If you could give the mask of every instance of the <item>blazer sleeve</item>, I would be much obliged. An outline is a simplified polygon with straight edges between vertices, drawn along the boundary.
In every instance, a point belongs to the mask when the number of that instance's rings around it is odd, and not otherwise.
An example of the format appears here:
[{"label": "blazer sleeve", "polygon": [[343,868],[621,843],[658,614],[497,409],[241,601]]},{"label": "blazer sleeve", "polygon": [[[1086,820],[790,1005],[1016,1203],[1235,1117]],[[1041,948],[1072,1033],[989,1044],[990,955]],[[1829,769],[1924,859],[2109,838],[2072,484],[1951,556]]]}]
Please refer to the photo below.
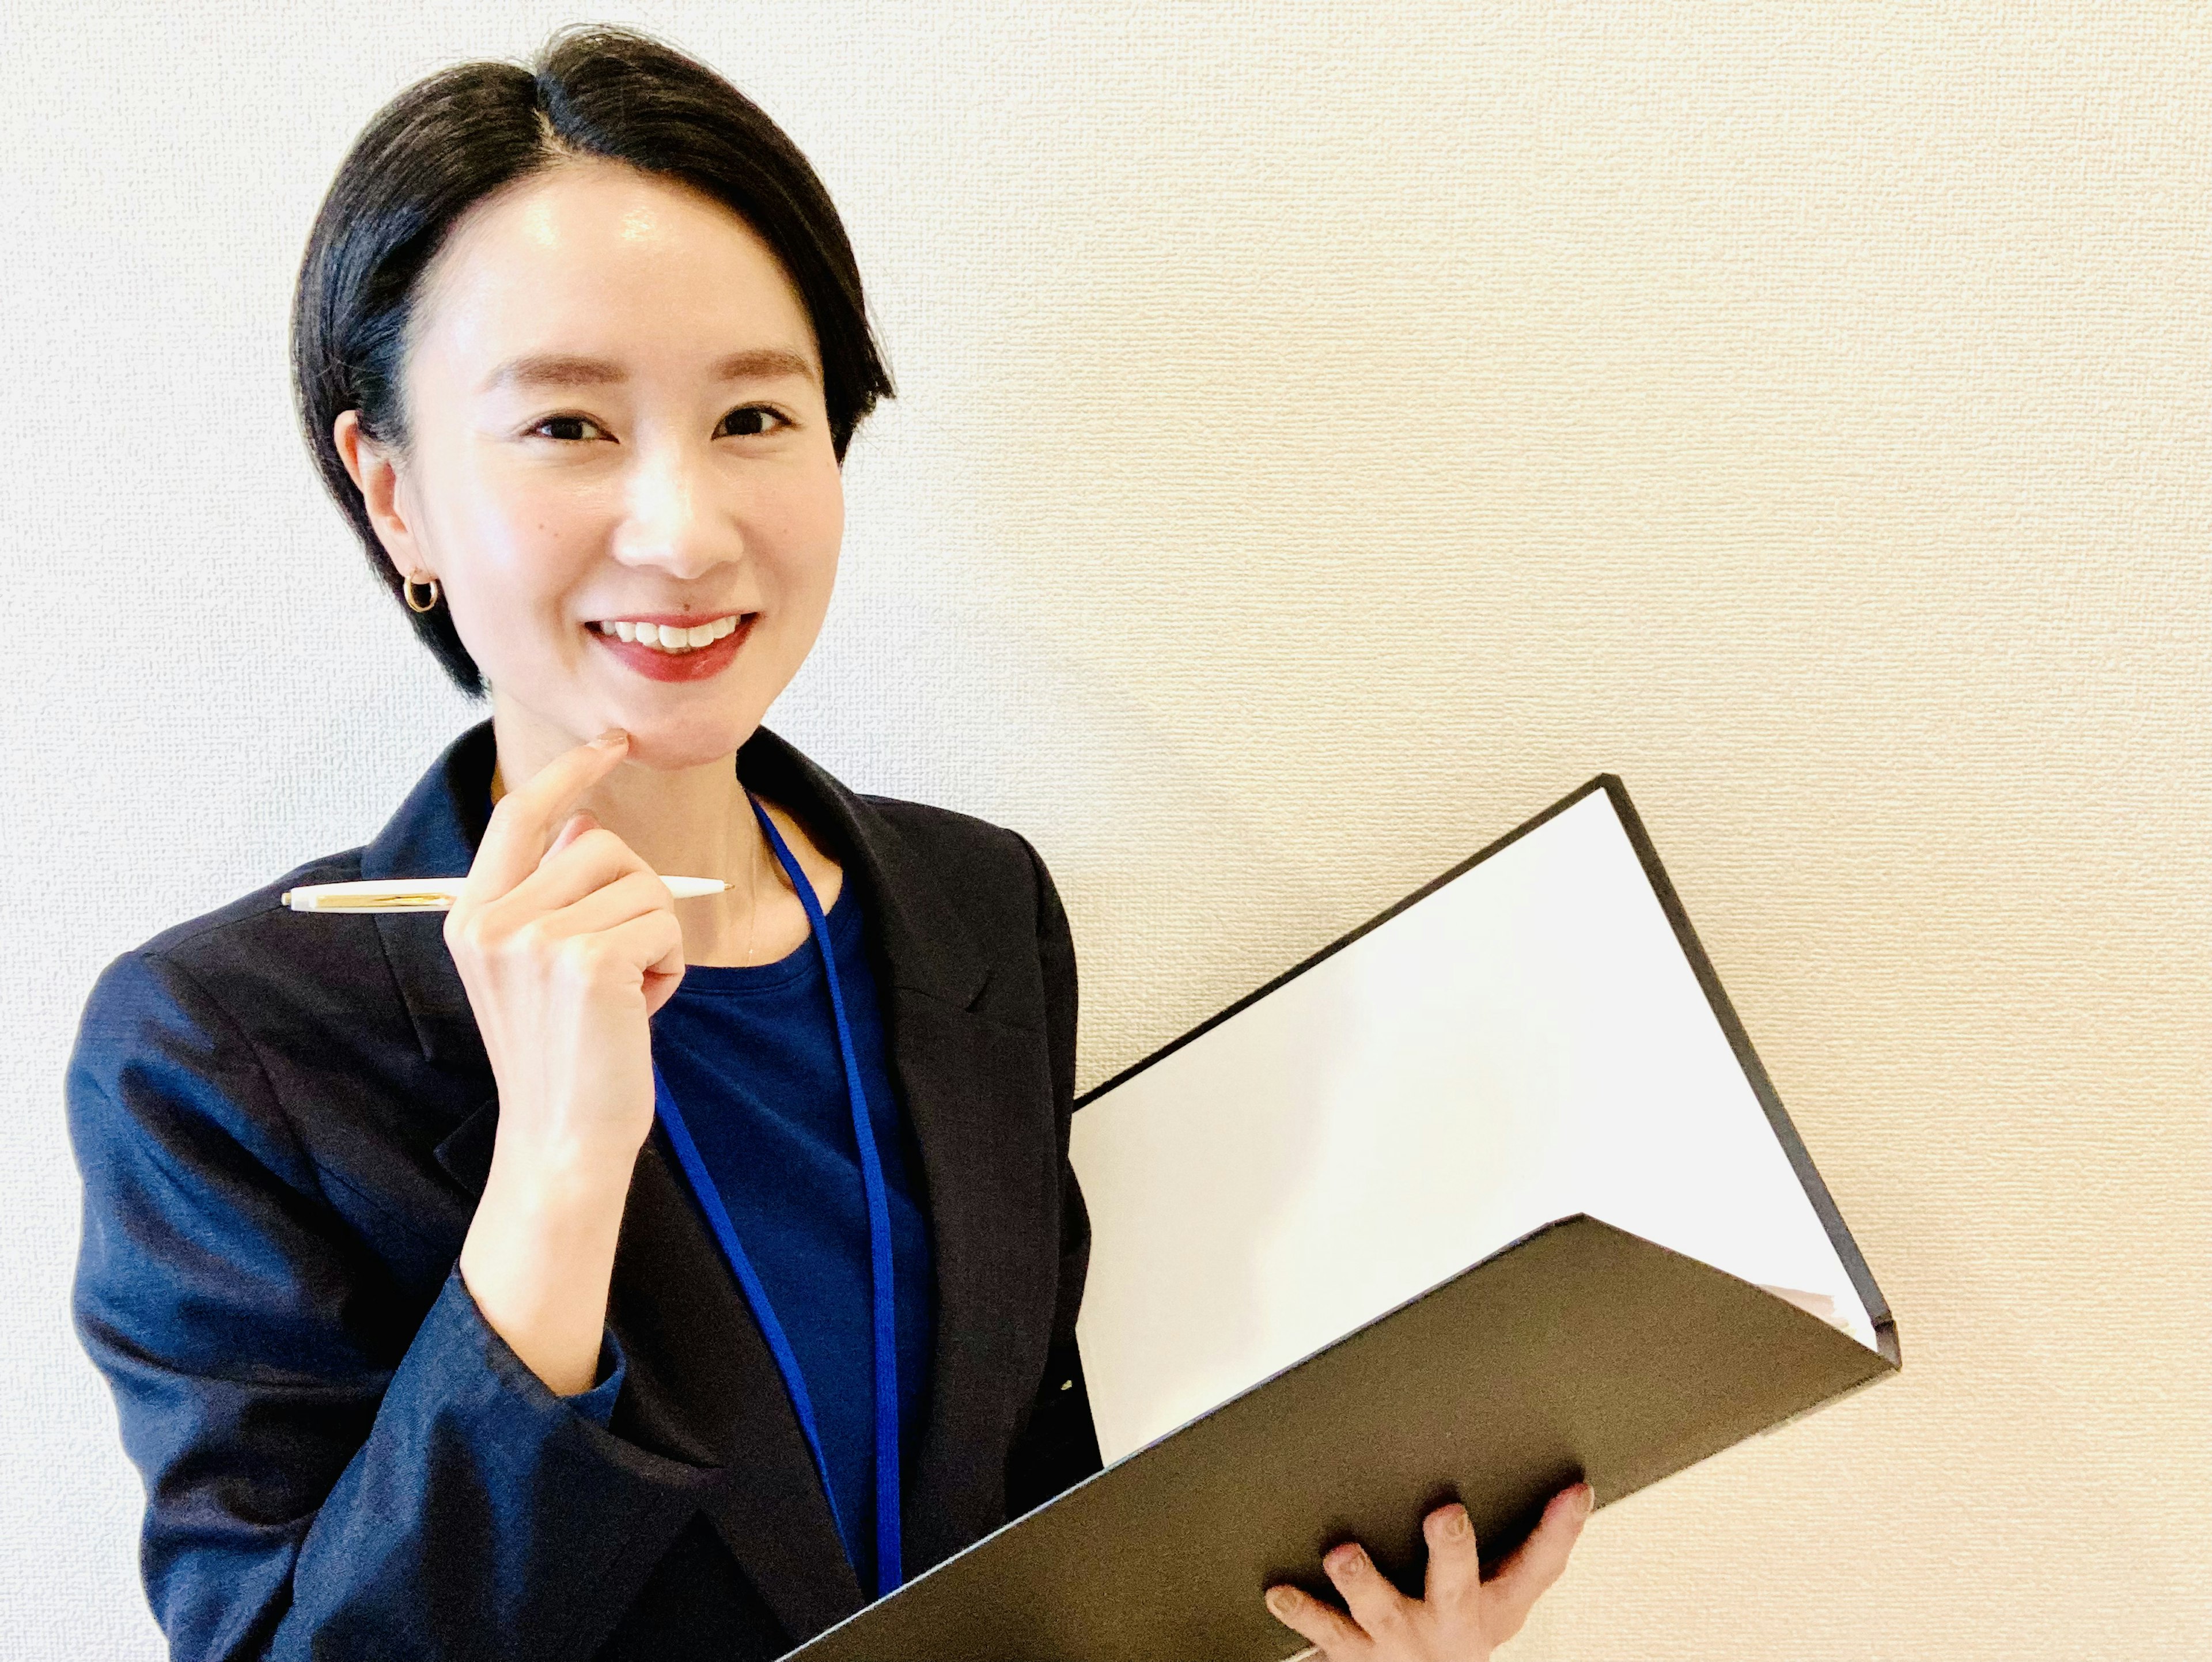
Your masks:
[{"label": "blazer sleeve", "polygon": [[330,1202],[247,1038],[210,990],[176,958],[143,947],[111,962],[88,999],[66,1076],[68,1121],[85,1189],[73,1312],[79,1336],[113,1390],[124,1445],[146,1484],[141,1572],[174,1658],[562,1658],[588,1653],[691,1514],[703,1469],[668,1459],[611,1434],[589,1402],[555,1396],[484,1322],[455,1267],[420,1318]]},{"label": "blazer sleeve", "polygon": [[1018,1517],[1100,1469],[1101,1463],[1074,1332],[1086,1273],[1090,1241],[1088,1215],[1069,1156],[1073,1098],[1079,997],[1075,953],[1069,922],[1050,874],[1035,848],[1023,838],[1036,881],[1036,944],[1045,995],[1047,1031],[1060,1166],[1060,1204],[1058,1289],[1046,1370],[1030,1410],[1010,1451],[1006,1477],[1008,1517]]}]

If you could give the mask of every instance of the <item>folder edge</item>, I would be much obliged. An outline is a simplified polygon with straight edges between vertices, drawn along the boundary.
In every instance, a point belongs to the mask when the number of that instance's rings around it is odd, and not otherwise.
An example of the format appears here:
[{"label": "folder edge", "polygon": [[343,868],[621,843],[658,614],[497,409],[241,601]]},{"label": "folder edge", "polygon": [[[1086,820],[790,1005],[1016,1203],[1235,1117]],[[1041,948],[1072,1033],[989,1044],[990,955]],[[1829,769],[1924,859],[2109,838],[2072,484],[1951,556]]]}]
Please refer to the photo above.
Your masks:
[{"label": "folder edge", "polygon": [[1880,1353],[1894,1370],[1903,1366],[1894,1318],[1860,1251],[1785,1109],[1692,924],[1620,777],[1603,771],[1559,801],[1249,993],[1074,1099],[1078,1111],[1261,999],[1589,796],[1604,792],[1745,1076],[1868,1314]]},{"label": "folder edge", "polygon": [[[1701,1273],[1733,1282],[1790,1310],[1793,1318],[1835,1332],[1831,1325],[1752,1282],[1591,1214],[1576,1212],[1536,1225],[1477,1262],[1419,1289],[1356,1328],[1174,1427],[1018,1516],[1013,1517],[923,1573],[908,1587],[944,1574],[1081,1489],[1104,1483],[1116,1470],[1154,1452],[1204,1421],[1265,1391],[1330,1353],[1354,1346],[1375,1330],[1547,1235],[1565,1230],[1589,1229],[1634,1241],[1639,1247],[1692,1265]],[[1887,1353],[1867,1350],[1861,1342],[1839,1333],[1866,1361],[1867,1372],[1855,1381],[1721,1447],[1668,1464],[1667,1470],[1628,1488],[1595,1495],[1600,1509],[1654,1486],[1752,1438],[1768,1436],[1894,1376],[1901,1366]],[[797,1657],[818,1646],[827,1650],[843,1632],[864,1625],[877,1606],[872,1602],[785,1653],[786,1658]]]}]

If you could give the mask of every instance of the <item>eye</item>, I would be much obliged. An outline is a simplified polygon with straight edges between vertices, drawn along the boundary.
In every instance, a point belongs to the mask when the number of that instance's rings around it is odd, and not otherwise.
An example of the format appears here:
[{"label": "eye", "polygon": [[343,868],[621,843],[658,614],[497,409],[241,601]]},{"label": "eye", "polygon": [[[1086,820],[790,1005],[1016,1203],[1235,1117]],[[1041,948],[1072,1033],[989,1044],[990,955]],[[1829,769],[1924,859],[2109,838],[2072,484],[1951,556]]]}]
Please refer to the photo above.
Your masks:
[{"label": "eye", "polygon": [[604,429],[588,417],[572,414],[556,414],[544,418],[526,429],[527,434],[567,441],[585,441],[594,435],[607,436]]},{"label": "eye", "polygon": [[727,432],[732,436],[758,436],[772,429],[758,423],[761,418],[771,418],[787,427],[793,424],[782,413],[768,405],[756,405],[738,407],[729,413],[715,431],[718,437]]}]

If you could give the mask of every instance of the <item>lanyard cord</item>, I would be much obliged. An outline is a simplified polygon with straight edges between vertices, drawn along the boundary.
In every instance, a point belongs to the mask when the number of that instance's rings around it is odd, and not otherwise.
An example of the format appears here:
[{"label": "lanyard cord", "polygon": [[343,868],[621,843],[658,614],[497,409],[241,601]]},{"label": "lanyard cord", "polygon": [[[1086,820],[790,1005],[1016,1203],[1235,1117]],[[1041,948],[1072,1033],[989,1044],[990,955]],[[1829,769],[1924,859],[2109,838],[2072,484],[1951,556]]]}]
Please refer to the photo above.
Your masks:
[{"label": "lanyard cord", "polygon": [[[866,1202],[871,1251],[875,1469],[877,1597],[900,1586],[902,1578],[899,1415],[891,1236],[886,1187],[824,916],[811,884],[758,800],[747,792],[755,813],[804,906],[823,959],[847,1083]],[[685,1175],[758,1321],[788,1391],[842,1537],[844,1532],[810,1398],[794,1352],[655,1062],[656,1106]]]}]

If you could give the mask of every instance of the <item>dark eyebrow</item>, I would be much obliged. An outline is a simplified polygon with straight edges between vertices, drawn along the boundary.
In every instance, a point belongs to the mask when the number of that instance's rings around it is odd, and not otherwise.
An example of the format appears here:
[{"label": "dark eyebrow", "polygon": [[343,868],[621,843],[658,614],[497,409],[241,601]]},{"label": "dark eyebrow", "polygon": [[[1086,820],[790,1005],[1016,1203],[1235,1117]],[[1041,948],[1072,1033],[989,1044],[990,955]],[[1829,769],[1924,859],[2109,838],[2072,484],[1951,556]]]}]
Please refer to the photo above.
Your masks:
[{"label": "dark eyebrow", "polygon": [[[483,385],[486,392],[503,387],[565,388],[617,384],[628,379],[623,366],[608,360],[574,355],[541,354],[520,356],[501,364]],[[815,383],[816,374],[807,359],[781,348],[757,348],[733,352],[713,366],[712,373],[718,380],[795,378]]]}]

